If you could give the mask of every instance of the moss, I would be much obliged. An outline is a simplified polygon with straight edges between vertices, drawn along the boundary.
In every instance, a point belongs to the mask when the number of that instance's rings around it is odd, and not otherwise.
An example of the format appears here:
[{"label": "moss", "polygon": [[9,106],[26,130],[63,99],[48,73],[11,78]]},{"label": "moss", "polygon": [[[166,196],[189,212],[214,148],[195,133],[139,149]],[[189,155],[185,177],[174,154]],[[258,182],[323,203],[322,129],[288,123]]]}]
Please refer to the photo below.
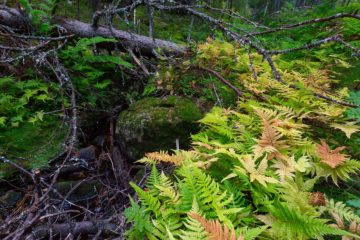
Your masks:
[{"label": "moss", "polygon": [[[17,162],[26,168],[31,169],[40,168],[46,165],[51,158],[61,151],[61,146],[63,142],[67,129],[65,125],[60,123],[60,119],[48,116],[42,122],[38,122],[34,124],[30,123],[23,123],[20,127],[7,129],[1,132],[0,137],[0,155],[4,155],[11,159],[21,159]],[[0,177],[10,176],[15,170],[11,168],[7,165],[0,162]]]},{"label": "moss", "polygon": [[166,99],[152,98],[146,98],[135,103],[127,110],[121,113],[118,122],[118,128],[119,140],[125,144],[126,151],[128,151],[129,157],[135,160],[143,156],[145,152],[174,149],[176,139],[178,139],[182,148],[188,147],[190,142],[190,134],[197,130],[197,125],[196,121],[200,119],[202,115],[195,103],[188,99],[181,98],[176,96],[171,96]]}]

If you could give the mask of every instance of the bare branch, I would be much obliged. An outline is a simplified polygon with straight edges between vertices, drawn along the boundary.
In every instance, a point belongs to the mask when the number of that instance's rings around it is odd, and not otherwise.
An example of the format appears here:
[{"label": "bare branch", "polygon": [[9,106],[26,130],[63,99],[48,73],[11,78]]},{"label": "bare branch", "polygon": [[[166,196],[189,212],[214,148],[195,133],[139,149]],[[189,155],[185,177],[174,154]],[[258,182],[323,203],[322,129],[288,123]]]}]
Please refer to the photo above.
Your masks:
[{"label": "bare branch", "polygon": [[246,36],[251,36],[262,35],[276,32],[280,31],[287,30],[311,24],[323,22],[327,22],[335,19],[344,18],[354,18],[360,20],[360,15],[355,13],[339,13],[332,16],[322,18],[318,18],[304,21],[299,23],[288,25],[284,25],[280,27],[276,28],[274,28],[261,32],[255,32],[248,35]]}]

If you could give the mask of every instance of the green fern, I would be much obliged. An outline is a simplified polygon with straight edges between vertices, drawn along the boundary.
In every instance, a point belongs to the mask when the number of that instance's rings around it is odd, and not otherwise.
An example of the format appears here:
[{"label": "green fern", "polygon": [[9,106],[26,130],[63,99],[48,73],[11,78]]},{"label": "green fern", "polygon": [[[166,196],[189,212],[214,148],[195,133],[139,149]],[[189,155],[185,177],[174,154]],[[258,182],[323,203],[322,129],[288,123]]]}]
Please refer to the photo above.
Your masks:
[{"label": "green fern", "polygon": [[204,228],[203,227],[200,222],[195,219],[190,215],[194,213],[197,214],[201,214],[197,201],[194,199],[191,210],[189,212],[184,222],[185,229],[180,231],[182,232],[181,233],[180,238],[184,240],[203,240],[207,239],[207,235]]},{"label": "green fern", "polygon": [[126,217],[127,222],[132,223],[132,227],[126,233],[127,238],[130,240],[142,239],[151,234],[153,229],[153,225],[151,223],[150,219],[150,215],[143,206],[141,208],[131,197],[130,199],[131,207],[125,209],[124,213],[125,219]]},{"label": "green fern", "polygon": [[131,187],[133,187],[142,203],[143,206],[145,206],[147,211],[149,211],[153,212],[156,216],[160,216],[161,214],[161,213],[160,209],[161,205],[158,199],[149,192],[146,192],[139,187],[135,184],[131,182],[130,183]]},{"label": "green fern", "polygon": [[271,225],[271,231],[273,235],[281,239],[302,239],[317,238],[326,235],[352,235],[344,230],[337,229],[330,226],[326,224],[327,220],[313,217],[305,214],[299,210],[295,208],[290,208],[285,205],[286,204],[278,203],[273,206],[269,206],[269,211],[274,219]]}]

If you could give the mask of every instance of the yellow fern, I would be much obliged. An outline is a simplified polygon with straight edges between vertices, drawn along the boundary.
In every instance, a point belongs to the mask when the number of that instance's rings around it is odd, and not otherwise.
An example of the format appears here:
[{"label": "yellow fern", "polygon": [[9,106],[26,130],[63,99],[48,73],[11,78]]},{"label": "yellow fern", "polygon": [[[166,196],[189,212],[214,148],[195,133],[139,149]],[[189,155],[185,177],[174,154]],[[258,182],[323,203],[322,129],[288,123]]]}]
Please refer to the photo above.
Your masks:
[{"label": "yellow fern", "polygon": [[352,134],[360,131],[360,126],[356,125],[355,126],[356,122],[347,122],[343,124],[335,123],[331,124],[330,126],[334,128],[338,129],[344,132],[347,137],[348,138],[350,139]]},{"label": "yellow fern", "polygon": [[266,172],[268,165],[267,163],[268,161],[266,156],[261,160],[258,166],[256,164],[256,158],[251,155],[244,155],[242,158],[241,162],[243,166],[243,168],[236,166],[235,169],[243,173],[248,173],[249,175],[250,182],[258,181],[256,182],[258,182],[265,187],[267,187],[267,183],[278,183],[278,180],[274,178],[266,176]]}]

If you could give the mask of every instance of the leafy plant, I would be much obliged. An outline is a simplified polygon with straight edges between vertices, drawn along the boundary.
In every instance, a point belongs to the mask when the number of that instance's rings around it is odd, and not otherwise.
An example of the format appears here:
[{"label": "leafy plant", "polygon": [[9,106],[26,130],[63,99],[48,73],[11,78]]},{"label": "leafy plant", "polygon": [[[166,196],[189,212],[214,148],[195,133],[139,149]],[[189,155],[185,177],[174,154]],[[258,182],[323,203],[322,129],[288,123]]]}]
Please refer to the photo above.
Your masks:
[{"label": "leafy plant", "polygon": [[23,81],[18,81],[14,78],[10,76],[0,78],[0,128],[9,126],[18,127],[20,123],[27,122],[35,123],[35,122],[43,120],[45,107],[44,109],[43,104],[55,103],[54,98],[56,95],[56,86],[51,84],[49,85],[37,79],[30,79]]},{"label": "leafy plant", "polygon": [[71,70],[71,76],[74,84],[84,99],[83,104],[93,106],[104,107],[108,105],[111,98],[111,96],[116,97],[115,92],[110,90],[110,88],[116,80],[116,78],[121,78],[121,72],[113,73],[115,68],[131,68],[132,64],[126,59],[126,54],[118,55],[111,55],[101,52],[95,55],[92,51],[96,44],[104,43],[111,44],[116,42],[117,40],[100,37],[95,37],[91,38],[85,38],[81,39],[73,46],[69,46],[64,50],[62,51],[60,55],[62,59]]}]

